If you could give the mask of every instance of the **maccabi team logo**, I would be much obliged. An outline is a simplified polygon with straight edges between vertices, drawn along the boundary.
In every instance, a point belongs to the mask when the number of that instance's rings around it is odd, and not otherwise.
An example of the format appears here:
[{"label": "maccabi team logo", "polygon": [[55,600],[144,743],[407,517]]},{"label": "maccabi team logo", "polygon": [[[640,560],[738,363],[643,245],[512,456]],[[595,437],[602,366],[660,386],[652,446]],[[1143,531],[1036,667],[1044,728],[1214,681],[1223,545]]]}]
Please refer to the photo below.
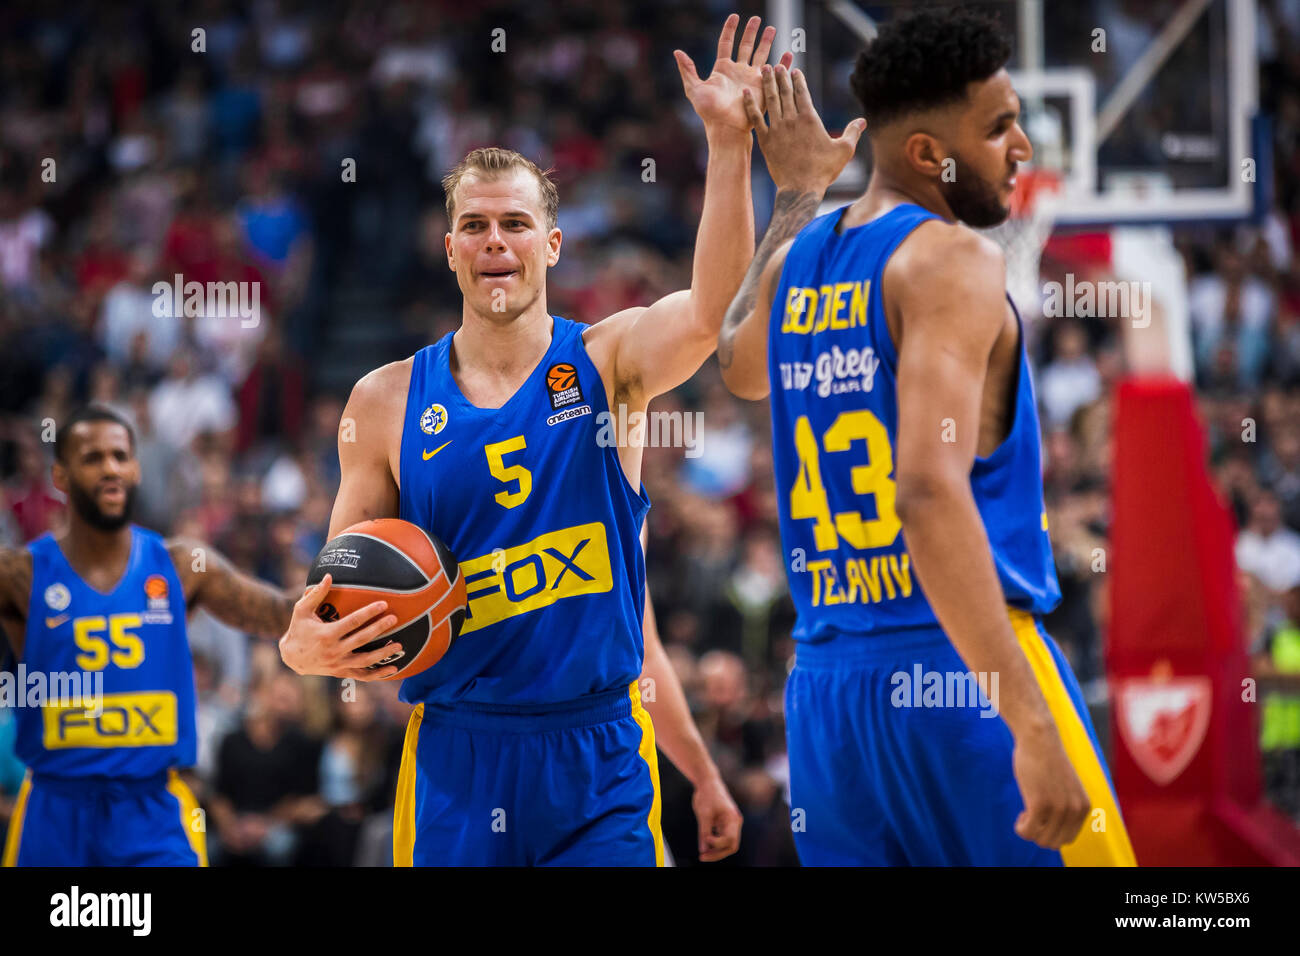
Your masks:
[{"label": "maccabi team logo", "polygon": [[49,608],[57,612],[65,610],[70,605],[70,592],[64,584],[56,582],[48,586],[44,593],[44,598]]},{"label": "maccabi team logo", "polygon": [[435,435],[441,432],[447,423],[448,417],[446,408],[440,404],[434,403],[424,410],[420,419],[420,428],[426,434]]},{"label": "maccabi team logo", "polygon": [[167,580],[163,575],[154,574],[148,577],[144,584],[144,590],[147,600],[147,608],[142,618],[144,623],[170,624],[172,620],[169,598],[169,588]]},{"label": "maccabi team logo", "polygon": [[1207,732],[1212,702],[1212,684],[1207,676],[1173,678],[1158,676],[1153,678],[1131,678],[1120,681],[1117,698],[1117,721],[1120,733],[1139,767],[1160,786],[1168,785],[1183,772],[1199,751]]}]

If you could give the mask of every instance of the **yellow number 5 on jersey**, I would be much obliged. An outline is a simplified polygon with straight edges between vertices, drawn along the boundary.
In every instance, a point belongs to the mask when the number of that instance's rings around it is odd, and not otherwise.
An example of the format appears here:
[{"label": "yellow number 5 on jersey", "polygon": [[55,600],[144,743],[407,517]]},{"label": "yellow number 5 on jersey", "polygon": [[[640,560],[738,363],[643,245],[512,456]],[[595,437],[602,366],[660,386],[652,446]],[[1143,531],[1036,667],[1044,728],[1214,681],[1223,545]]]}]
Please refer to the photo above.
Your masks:
[{"label": "yellow number 5 on jersey", "polygon": [[503,482],[518,482],[518,489],[514,491],[502,491],[495,494],[495,500],[505,508],[513,508],[523,503],[529,496],[532,486],[532,476],[529,470],[518,464],[506,466],[503,459],[506,454],[522,450],[526,447],[524,435],[520,435],[509,439],[484,446],[491,475]]},{"label": "yellow number 5 on jersey", "polygon": [[800,416],[795,425],[795,446],[801,466],[790,494],[791,517],[795,519],[814,519],[814,540],[818,551],[832,550],[841,537],[854,548],[863,549],[892,545],[902,527],[895,511],[896,483],[890,476],[893,470],[892,449],[885,426],[867,409],[841,413],[823,435],[822,443],[828,453],[848,451],[855,440],[863,440],[866,445],[870,464],[851,467],[850,477],[854,494],[874,496],[878,517],[868,520],[855,510],[831,515],[829,501],[822,478],[818,445],[807,416]]}]

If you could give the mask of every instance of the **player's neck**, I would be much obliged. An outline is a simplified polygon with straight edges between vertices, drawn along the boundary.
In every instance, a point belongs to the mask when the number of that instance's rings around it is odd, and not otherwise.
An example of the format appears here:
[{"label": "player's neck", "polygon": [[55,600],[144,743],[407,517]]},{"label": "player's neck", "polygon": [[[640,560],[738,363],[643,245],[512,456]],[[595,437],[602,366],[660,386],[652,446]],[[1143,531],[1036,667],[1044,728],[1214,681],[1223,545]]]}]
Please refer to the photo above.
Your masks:
[{"label": "player's neck", "polygon": [[453,372],[486,372],[493,377],[509,378],[534,368],[551,344],[553,323],[541,299],[511,321],[492,321],[466,309],[461,328],[454,334],[452,353]]},{"label": "player's neck", "polygon": [[874,171],[864,194],[852,204],[842,223],[844,228],[850,228],[876,219],[902,204],[909,203],[917,205],[950,221],[957,219],[940,191],[934,184],[909,182],[903,178],[892,175],[886,170],[879,168]]},{"label": "player's neck", "polygon": [[130,557],[132,541],[132,526],[129,522],[117,530],[108,531],[96,528],[83,520],[74,511],[69,510],[69,527],[55,538],[69,563],[79,572],[94,567],[124,568]]}]

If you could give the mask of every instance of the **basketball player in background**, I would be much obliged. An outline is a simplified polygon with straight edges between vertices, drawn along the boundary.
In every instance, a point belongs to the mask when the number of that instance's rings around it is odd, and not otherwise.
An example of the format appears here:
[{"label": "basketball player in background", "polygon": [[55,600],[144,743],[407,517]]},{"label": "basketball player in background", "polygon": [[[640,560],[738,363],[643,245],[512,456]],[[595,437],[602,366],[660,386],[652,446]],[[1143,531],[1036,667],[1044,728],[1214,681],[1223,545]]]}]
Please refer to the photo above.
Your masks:
[{"label": "basketball player in background", "polygon": [[[1033,152],[1018,123],[1019,101],[1005,68],[1011,48],[994,23],[972,14],[923,12],[887,23],[858,59],[851,83],[869,123],[874,166],[867,190],[855,203],[813,219],[832,172],[807,161],[804,174],[780,182],[776,202],[800,211],[769,229],[719,335],[719,358],[728,388],[743,398],[770,398],[784,550],[804,559],[787,570],[798,613],[796,665],[785,688],[792,805],[805,811],[806,828],[794,836],[804,864],[1132,865],[1134,857],[1077,681],[1040,621],[1060,600],[1043,507],[1038,421],[1019,317],[1007,294],[1001,250],[969,227],[989,227],[1007,218],[1017,169]],[[803,77],[779,71],[764,82],[769,128],[749,105],[769,165],[773,135],[789,124],[814,131],[813,109]]]},{"label": "basketball player in background", "polygon": [[[686,54],[676,54],[686,94],[704,124],[709,148],[704,204],[696,242],[691,288],[587,326],[548,314],[545,273],[560,257],[556,188],[534,164],[508,149],[475,149],[446,178],[449,262],[463,294],[462,327],[410,358],[382,367],[357,382],[343,416],[353,422],[356,442],[339,442],[342,478],[329,535],[364,519],[398,516],[436,534],[453,549],[468,585],[468,612],[460,635],[437,666],[404,681],[401,698],[413,704],[395,811],[394,859],[397,864],[662,865],[654,731],[637,692],[643,657],[644,564],[638,537],[649,502],[640,481],[642,448],[602,439],[601,420],[645,412],[650,399],[685,382],[714,350],[721,320],[754,252],[750,190],[751,124],[742,103],[742,89],[760,96],[759,76],[775,32],[750,19],[733,58],[737,16],[724,25],[712,73],[702,82]],[[281,644],[284,661],[299,673],[335,674],[347,661],[313,613],[331,584],[329,576],[305,595]],[[733,805],[718,781],[703,791],[706,814]],[[694,727],[680,697],[668,725],[676,735]],[[385,630],[396,622],[390,614],[376,621]]]},{"label": "basketball player in background", "polygon": [[[205,835],[193,814],[199,805],[176,771],[196,763],[196,705],[193,667],[186,632],[186,615],[199,606],[230,626],[268,639],[282,633],[293,611],[293,597],[236,571],[221,554],[194,541],[163,538],[130,522],[141,473],[131,425],[110,408],[91,405],[75,411],[56,434],[53,483],[69,500],[67,531],[41,536],[23,549],[0,549],[0,624],[27,679],[18,683],[16,754],[29,769],[12,816],[2,862],[7,866],[206,865]],[[35,674],[52,695],[59,688],[79,688],[79,693],[24,706]]]}]

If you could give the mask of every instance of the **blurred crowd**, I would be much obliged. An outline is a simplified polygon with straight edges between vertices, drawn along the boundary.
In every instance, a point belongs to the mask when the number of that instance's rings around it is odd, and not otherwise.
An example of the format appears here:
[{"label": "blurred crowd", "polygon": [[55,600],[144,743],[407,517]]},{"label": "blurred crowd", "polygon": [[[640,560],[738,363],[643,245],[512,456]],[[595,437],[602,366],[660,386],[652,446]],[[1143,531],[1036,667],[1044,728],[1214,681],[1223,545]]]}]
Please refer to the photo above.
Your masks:
[{"label": "blurred crowd", "polygon": [[[65,503],[50,484],[47,424],[87,399],[117,406],[135,421],[143,473],[138,523],[211,542],[242,568],[296,592],[324,539],[339,475],[335,439],[349,383],[372,366],[339,346],[366,324],[396,360],[458,326],[461,298],[444,258],[441,175],[474,146],[507,145],[556,170],[565,249],[547,287],[551,312],[589,322],[688,285],[703,182],[703,133],[682,94],[671,51],[682,46],[704,70],[726,13],[764,13],[761,3],[568,1],[554,9],[515,3],[201,0],[185,11],[170,3],[63,3],[58,11],[20,0],[0,10],[0,545],[18,546],[59,524]],[[739,865],[795,864],[786,799],[782,689],[793,651],[765,404],[734,400],[710,363],[689,384],[655,402],[657,411],[703,412],[703,455],[647,448],[643,477],[651,498],[647,575],[660,631],[704,736],[746,818]],[[1263,660],[1294,644],[1300,624],[1286,599],[1300,583],[1300,95],[1300,20],[1294,3],[1278,0],[1260,84],[1265,107],[1275,115],[1276,204],[1262,225],[1178,236],[1189,265],[1198,380],[1216,471],[1243,528],[1239,556],[1250,591],[1250,639]],[[298,677],[281,666],[275,645],[248,639],[200,613],[190,622],[200,706],[199,797],[207,809],[214,864],[381,864],[391,861],[391,807],[407,712],[391,685],[361,685],[344,697],[337,682]],[[1114,329],[1087,321],[1042,319],[1032,356],[1042,409],[1049,518],[1065,601],[1046,624],[1066,650],[1092,703],[1104,702],[1105,597],[1090,562],[1107,537],[1110,390],[1123,371]],[[157,315],[153,284],[188,279],[257,283],[259,321]],[[689,785],[661,755],[665,839],[679,866],[696,861]],[[19,778],[0,714],[0,794],[14,794]],[[1257,441],[1242,443],[1240,421],[1258,421]],[[755,174],[760,231],[769,202]],[[830,105],[828,126],[847,118]]]}]

